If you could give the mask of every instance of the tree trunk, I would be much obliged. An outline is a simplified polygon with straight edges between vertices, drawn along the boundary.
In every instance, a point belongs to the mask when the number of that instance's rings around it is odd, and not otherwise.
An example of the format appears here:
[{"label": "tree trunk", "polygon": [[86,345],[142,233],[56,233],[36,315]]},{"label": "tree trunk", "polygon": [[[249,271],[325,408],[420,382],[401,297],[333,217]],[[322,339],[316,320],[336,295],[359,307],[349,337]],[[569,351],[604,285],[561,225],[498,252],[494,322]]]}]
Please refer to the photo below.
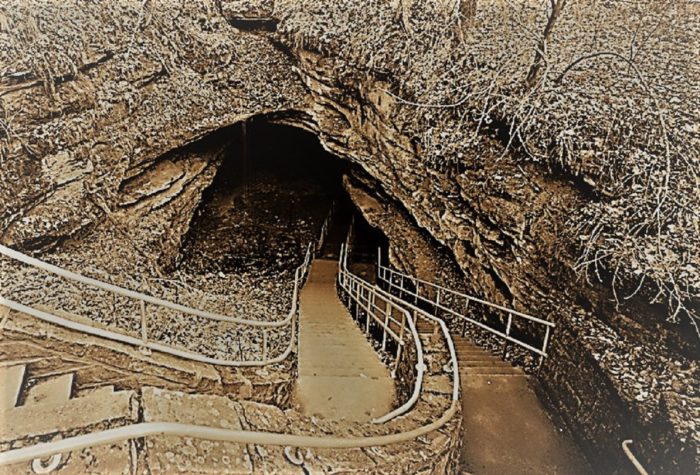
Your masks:
[{"label": "tree trunk", "polygon": [[542,68],[542,64],[545,60],[545,56],[548,42],[555,25],[556,21],[560,15],[565,5],[567,0],[550,0],[551,11],[541,39],[535,51],[535,57],[527,76],[526,83],[528,89],[533,87],[538,81]]}]

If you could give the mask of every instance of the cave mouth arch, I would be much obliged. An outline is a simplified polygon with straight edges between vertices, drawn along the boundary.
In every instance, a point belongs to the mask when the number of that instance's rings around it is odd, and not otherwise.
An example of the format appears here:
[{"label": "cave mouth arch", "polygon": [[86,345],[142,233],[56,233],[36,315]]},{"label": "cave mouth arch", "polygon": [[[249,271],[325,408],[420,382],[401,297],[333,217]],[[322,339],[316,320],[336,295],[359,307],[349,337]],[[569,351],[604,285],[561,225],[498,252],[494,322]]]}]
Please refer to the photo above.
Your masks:
[{"label": "cave mouth arch", "polygon": [[210,185],[204,192],[183,244],[178,266],[194,273],[240,272],[285,273],[295,267],[308,244],[317,240],[322,226],[333,206],[333,219],[337,229],[327,237],[339,246],[351,222],[362,221],[361,213],[355,208],[343,187],[343,176],[351,172],[354,165],[323,148],[316,134],[295,124],[296,120],[285,120],[275,115],[260,115],[218,130],[203,139],[212,147],[224,147],[216,173]]}]

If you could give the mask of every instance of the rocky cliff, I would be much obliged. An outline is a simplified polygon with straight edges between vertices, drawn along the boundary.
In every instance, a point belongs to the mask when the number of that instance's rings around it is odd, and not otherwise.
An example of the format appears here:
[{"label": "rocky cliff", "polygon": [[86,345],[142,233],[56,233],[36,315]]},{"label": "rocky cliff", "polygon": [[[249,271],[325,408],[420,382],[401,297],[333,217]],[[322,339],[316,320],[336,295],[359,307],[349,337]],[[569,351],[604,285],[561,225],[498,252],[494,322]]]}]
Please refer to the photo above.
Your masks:
[{"label": "rocky cliff", "polygon": [[[498,57],[490,56],[502,30],[492,25],[508,16],[488,1],[474,21],[452,21],[450,2],[438,2],[439,12],[417,2],[389,2],[364,9],[349,1],[330,6],[314,1],[111,2],[99,4],[16,1],[0,6],[0,230],[3,243],[23,249],[48,250],[70,237],[85,238],[115,217],[126,223],[144,222],[151,208],[174,218],[171,226],[126,226],[126,234],[154,260],[166,264],[176,252],[202,190],[212,179],[216,153],[187,158],[168,153],[223,127],[256,115],[314,131],[328,150],[358,165],[390,206],[396,207],[462,270],[460,286],[473,293],[557,322],[558,328],[540,378],[551,407],[571,429],[600,468],[611,472],[625,466],[619,440],[633,438],[649,467],[679,473],[697,464],[698,350],[691,319],[680,325],[666,320],[697,308],[697,250],[695,238],[682,239],[698,229],[697,213],[687,208],[687,198],[697,191],[694,115],[663,123],[666,152],[651,146],[649,154],[673,161],[659,179],[652,176],[649,186],[672,191],[657,205],[667,219],[659,233],[648,233],[628,253],[629,240],[610,227],[611,215],[625,230],[636,226],[627,209],[640,180],[616,175],[616,168],[595,165],[613,156],[596,144],[607,135],[578,108],[591,89],[623,86],[591,82],[591,75],[578,72],[572,89],[517,89],[532,61],[533,41],[503,36]],[[567,65],[581,53],[561,48],[552,56],[551,67],[569,79]],[[636,132],[618,150],[623,169],[642,148]],[[440,281],[416,259],[395,253],[395,263]],[[611,99],[605,110],[609,117],[634,112],[634,105]],[[515,19],[541,26],[546,17],[534,7]],[[676,87],[688,75],[680,70],[681,78],[657,86],[692,96],[692,86]],[[668,280],[657,279],[663,255],[672,263]],[[638,259],[655,234],[659,241],[645,260]],[[416,65],[432,62],[446,67],[440,74]],[[690,153],[674,155],[681,143],[691,144]],[[562,109],[579,111],[563,120],[555,115]],[[668,144],[671,126],[683,140]],[[587,219],[603,214],[603,219],[590,230]],[[635,292],[632,276],[648,276]],[[450,60],[456,47],[463,49],[454,68]],[[440,30],[450,42],[430,40]],[[682,211],[665,212],[675,199]],[[691,170],[683,181],[682,159]],[[584,35],[580,25],[567,38]],[[580,142],[570,138],[570,129],[583,137]],[[616,260],[603,260],[606,251]]]}]

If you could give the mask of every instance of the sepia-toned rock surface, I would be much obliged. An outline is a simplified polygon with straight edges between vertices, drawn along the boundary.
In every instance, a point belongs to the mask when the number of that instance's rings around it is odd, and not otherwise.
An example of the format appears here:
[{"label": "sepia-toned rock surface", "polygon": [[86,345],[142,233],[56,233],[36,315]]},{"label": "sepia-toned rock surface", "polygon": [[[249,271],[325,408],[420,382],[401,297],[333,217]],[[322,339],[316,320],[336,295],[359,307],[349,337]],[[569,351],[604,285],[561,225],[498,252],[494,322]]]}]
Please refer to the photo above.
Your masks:
[{"label": "sepia-toned rock surface", "polygon": [[[602,471],[627,466],[619,441],[632,438],[642,460],[653,470],[680,473],[697,468],[698,340],[683,310],[698,311],[698,213],[690,203],[698,201],[697,66],[687,60],[698,51],[697,29],[667,31],[671,46],[651,34],[651,43],[669,48],[667,75],[661,74],[652,49],[632,40],[647,79],[640,85],[633,71],[622,78],[607,76],[607,62],[589,70],[565,67],[585,53],[621,52],[620,30],[604,29],[592,40],[586,22],[619,21],[624,9],[589,18],[584,6],[574,8],[550,48],[551,79],[571,86],[521,92],[515,85],[527,75],[536,41],[525,33],[503,34],[510,17],[493,2],[478,2],[475,22],[451,23],[448,1],[441,16],[420,2],[388,2],[367,7],[351,2],[284,1],[114,2],[95,4],[14,0],[0,6],[0,234],[2,243],[24,250],[50,251],[65,242],[79,263],[98,248],[115,254],[95,268],[134,277],[147,265],[154,274],[176,257],[204,189],[212,182],[218,162],[216,149],[194,154],[177,150],[216,130],[255,115],[268,114],[271,120],[313,130],[328,150],[361,166],[388,205],[397,207],[459,266],[465,290],[557,322],[550,355],[538,376],[549,405]],[[661,231],[635,235],[635,202],[645,217],[659,215],[644,193],[646,183],[659,193],[658,208],[665,218]],[[450,43],[429,40],[437,31],[465,39],[463,61],[436,76],[424,64],[451,65]],[[442,276],[406,251],[392,253],[394,264],[439,281]],[[543,25],[547,16],[534,7],[517,12],[515,24]],[[517,148],[501,137],[513,120],[524,138]],[[639,31],[653,30],[655,18],[639,15]],[[614,129],[615,147],[602,146]],[[665,122],[660,125],[657,104],[663,104]],[[485,90],[504,100],[485,101]],[[656,93],[641,93],[648,82]]]}]

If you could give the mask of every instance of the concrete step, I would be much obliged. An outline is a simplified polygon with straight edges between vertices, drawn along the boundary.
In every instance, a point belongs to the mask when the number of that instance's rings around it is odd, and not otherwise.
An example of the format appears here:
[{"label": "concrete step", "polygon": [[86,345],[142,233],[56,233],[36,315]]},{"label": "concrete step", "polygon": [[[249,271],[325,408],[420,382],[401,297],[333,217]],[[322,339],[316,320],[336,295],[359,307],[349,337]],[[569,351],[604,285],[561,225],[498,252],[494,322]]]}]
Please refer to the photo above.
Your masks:
[{"label": "concrete step", "polygon": [[471,375],[488,375],[493,376],[510,375],[525,376],[525,373],[521,369],[512,367],[512,366],[507,367],[491,366],[482,366],[480,367],[466,367],[460,368],[460,372],[466,375],[467,377]]},{"label": "concrete step", "polygon": [[459,360],[460,367],[505,367],[512,368],[512,365],[508,362],[496,359],[492,359],[488,360]]},{"label": "concrete step", "polygon": [[457,350],[457,359],[462,360],[482,360],[487,361],[493,359],[500,360],[501,358],[499,356],[493,355],[490,353],[464,353]]},{"label": "concrete step", "polygon": [[306,416],[318,415],[335,419],[343,417],[355,420],[369,420],[372,416],[389,412],[393,399],[393,381],[387,368],[382,362],[365,335],[365,319],[354,320],[338,297],[334,283],[337,270],[337,263],[315,259],[312,264],[308,283],[303,288],[300,297],[298,368],[299,377],[296,385],[295,400]]},{"label": "concrete step", "polygon": [[50,434],[63,433],[77,429],[89,428],[102,423],[123,423],[137,421],[137,408],[134,402],[134,391],[120,391],[107,396],[99,392],[82,397],[70,399],[66,401],[54,402],[53,397],[46,399],[39,403],[27,404],[0,412],[0,442],[6,442],[46,435]]},{"label": "concrete step", "polygon": [[377,367],[376,365],[364,364],[351,364],[344,366],[340,366],[331,362],[324,364],[320,363],[305,365],[304,368],[299,369],[299,377],[307,376],[308,377],[360,377],[365,379],[386,378],[386,374],[387,370],[383,367]]},{"label": "concrete step", "polygon": [[466,348],[461,346],[455,345],[455,349],[457,353],[462,354],[484,355],[492,355],[492,353],[484,350],[473,348]]},{"label": "concrete step", "polygon": [[481,349],[483,349],[469,340],[463,339],[455,339],[453,336],[453,341],[456,346],[464,347],[466,348]]},{"label": "concrete step", "polygon": [[96,396],[109,397],[114,391],[114,385],[105,385],[107,386],[102,386],[90,388],[79,390],[76,394],[77,398],[89,396]]},{"label": "concrete step", "polygon": [[482,354],[491,355],[492,353],[488,351],[481,349],[473,347],[466,347],[458,345],[454,345],[457,352],[465,354]]},{"label": "concrete step", "polygon": [[0,411],[11,409],[16,406],[21,388],[23,384],[26,367],[25,365],[16,365],[14,366],[8,366],[0,367],[0,385],[1,389],[0,400]]},{"label": "concrete step", "polygon": [[35,383],[27,390],[24,406],[29,405],[59,403],[69,400],[71,396],[73,383],[74,373],[70,373],[55,377],[44,378],[31,382]]},{"label": "concrete step", "polygon": [[468,346],[461,344],[455,344],[455,349],[459,352],[469,354],[471,353],[476,354],[493,354],[489,351],[472,345]]},{"label": "concrete step", "polygon": [[473,354],[469,355],[461,354],[457,353],[457,359],[460,361],[494,361],[492,360],[500,361],[504,361],[500,357],[493,355],[489,355]]}]

